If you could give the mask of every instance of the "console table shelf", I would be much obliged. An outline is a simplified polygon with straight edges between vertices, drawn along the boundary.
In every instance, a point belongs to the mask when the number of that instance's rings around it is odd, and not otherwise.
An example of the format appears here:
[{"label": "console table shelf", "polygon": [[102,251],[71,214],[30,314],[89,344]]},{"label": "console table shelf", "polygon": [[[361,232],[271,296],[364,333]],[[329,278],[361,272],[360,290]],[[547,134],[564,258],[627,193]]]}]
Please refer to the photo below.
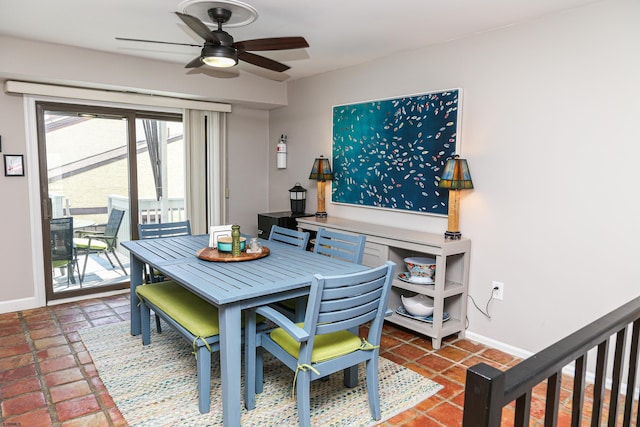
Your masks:
[{"label": "console table shelf", "polygon": [[[362,234],[366,236],[366,243],[363,264],[372,267],[378,267],[389,259],[397,264],[396,273],[389,299],[389,307],[394,313],[385,320],[432,338],[433,349],[440,348],[443,337],[456,334],[463,339],[466,323],[470,249],[471,243],[469,239],[447,240],[441,235],[334,217],[314,218],[297,218],[299,230],[316,231],[320,227],[351,234]],[[405,271],[404,257],[427,256],[436,259],[435,283],[427,285],[410,283],[399,279],[397,275]],[[396,309],[401,306],[401,295],[412,296],[417,294],[424,294],[434,299],[433,323],[407,317],[396,313]],[[449,315],[449,319],[443,322],[443,317],[445,312]]]}]

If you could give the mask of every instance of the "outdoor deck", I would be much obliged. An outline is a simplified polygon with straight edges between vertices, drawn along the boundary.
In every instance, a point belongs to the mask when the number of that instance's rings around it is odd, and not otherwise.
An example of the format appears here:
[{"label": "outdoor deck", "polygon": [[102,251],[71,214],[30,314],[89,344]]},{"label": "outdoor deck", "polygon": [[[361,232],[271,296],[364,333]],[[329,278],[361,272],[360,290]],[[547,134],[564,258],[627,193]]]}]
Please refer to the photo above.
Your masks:
[{"label": "outdoor deck", "polygon": [[[84,278],[82,282],[82,288],[87,288],[98,287],[129,281],[129,275],[125,275],[117,264],[115,268],[112,267],[105,255],[94,254],[90,254],[88,259]],[[54,292],[73,290],[80,288],[77,272],[74,272],[75,278],[75,283],[68,283],[66,269],[55,269],[53,277],[53,288]],[[126,270],[129,274],[129,256],[116,252],[116,253]],[[78,253],[78,268],[81,273],[85,260],[85,253]]]}]

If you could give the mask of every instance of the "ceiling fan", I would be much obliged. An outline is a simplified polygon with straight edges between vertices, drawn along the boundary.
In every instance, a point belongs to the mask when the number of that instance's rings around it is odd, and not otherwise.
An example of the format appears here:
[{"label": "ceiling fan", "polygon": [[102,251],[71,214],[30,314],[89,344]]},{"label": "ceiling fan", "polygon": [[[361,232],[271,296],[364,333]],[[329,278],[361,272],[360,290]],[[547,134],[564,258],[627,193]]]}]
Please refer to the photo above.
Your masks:
[{"label": "ceiling fan", "polygon": [[202,47],[201,54],[188,63],[184,68],[195,68],[205,65],[221,68],[227,68],[236,65],[241,60],[272,71],[281,72],[288,70],[289,66],[266,57],[249,52],[250,51],[262,51],[296,49],[310,47],[304,37],[280,37],[257,39],[234,42],[233,37],[222,29],[222,25],[231,19],[232,11],[223,7],[214,7],[208,10],[208,14],[212,21],[218,24],[217,29],[212,31],[199,19],[189,14],[175,12],[178,17],[194,32],[204,39],[204,44],[193,44],[115,37],[119,40]]}]

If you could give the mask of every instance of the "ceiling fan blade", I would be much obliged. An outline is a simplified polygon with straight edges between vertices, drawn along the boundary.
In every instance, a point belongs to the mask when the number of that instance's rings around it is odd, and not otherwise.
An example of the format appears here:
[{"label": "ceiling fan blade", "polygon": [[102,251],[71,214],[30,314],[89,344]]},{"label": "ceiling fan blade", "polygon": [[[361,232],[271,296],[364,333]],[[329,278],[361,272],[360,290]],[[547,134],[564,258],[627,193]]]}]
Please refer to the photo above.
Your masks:
[{"label": "ceiling fan blade", "polygon": [[256,51],[279,50],[293,49],[309,47],[309,45],[303,37],[277,37],[273,38],[270,38],[247,40],[234,43],[234,47],[241,51]]},{"label": "ceiling fan blade", "polygon": [[185,68],[197,68],[203,65],[202,58],[199,56],[195,58],[187,64],[186,63]]},{"label": "ceiling fan blade", "polygon": [[139,39],[127,38],[117,37],[114,39],[119,40],[126,41],[143,42],[150,43],[163,44],[178,45],[187,46],[198,47],[202,47],[202,45],[185,43],[170,42],[160,41],[149,40]]},{"label": "ceiling fan blade", "polygon": [[192,30],[206,41],[216,42],[220,43],[218,39],[215,35],[203,22],[196,18],[190,15],[181,13],[179,12],[175,12],[178,17]]},{"label": "ceiling fan blade", "polygon": [[239,50],[238,53],[238,59],[250,63],[254,65],[274,71],[279,72],[287,71],[290,67],[286,65],[268,58],[262,56]]}]

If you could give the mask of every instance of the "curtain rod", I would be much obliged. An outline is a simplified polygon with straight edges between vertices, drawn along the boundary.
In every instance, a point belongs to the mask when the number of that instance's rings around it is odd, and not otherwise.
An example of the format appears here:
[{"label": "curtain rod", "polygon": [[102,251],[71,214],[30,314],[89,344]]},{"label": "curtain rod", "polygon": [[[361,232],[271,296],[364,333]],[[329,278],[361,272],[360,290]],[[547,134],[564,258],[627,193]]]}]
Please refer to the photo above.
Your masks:
[{"label": "curtain rod", "polygon": [[4,88],[6,93],[48,96],[99,101],[175,108],[194,109],[206,111],[223,112],[231,112],[231,105],[229,104],[185,99],[181,98],[159,95],[113,91],[98,89],[92,89],[17,81],[9,80],[5,82]]}]

